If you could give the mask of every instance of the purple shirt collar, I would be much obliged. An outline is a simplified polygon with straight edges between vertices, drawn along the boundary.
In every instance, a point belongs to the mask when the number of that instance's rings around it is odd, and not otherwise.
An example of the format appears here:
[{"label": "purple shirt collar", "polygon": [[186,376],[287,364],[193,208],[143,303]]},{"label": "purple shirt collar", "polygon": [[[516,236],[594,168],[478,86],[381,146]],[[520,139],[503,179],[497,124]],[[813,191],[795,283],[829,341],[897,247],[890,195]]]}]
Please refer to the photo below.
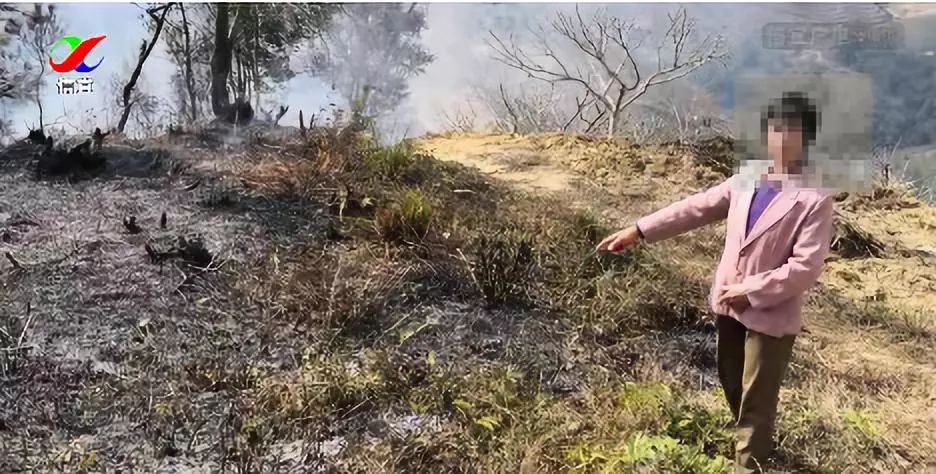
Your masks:
[{"label": "purple shirt collar", "polygon": [[753,195],[747,219],[745,236],[749,235],[755,224],[771,202],[780,191],[781,187],[779,182],[773,181],[763,181],[756,188]]}]

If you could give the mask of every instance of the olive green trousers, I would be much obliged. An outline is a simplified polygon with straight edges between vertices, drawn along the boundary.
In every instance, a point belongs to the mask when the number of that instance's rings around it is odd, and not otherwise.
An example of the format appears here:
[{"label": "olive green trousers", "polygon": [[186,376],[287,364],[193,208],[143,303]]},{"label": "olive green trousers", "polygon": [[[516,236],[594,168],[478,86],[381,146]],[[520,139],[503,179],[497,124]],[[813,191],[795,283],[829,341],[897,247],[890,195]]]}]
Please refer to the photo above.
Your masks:
[{"label": "olive green trousers", "polygon": [[716,317],[717,337],[717,366],[719,378],[736,424],[736,439],[735,460],[736,472],[743,473],[763,472],[765,463],[773,448],[773,436],[780,386],[790,361],[795,336],[773,337],[749,330],[734,318],[720,315]]}]

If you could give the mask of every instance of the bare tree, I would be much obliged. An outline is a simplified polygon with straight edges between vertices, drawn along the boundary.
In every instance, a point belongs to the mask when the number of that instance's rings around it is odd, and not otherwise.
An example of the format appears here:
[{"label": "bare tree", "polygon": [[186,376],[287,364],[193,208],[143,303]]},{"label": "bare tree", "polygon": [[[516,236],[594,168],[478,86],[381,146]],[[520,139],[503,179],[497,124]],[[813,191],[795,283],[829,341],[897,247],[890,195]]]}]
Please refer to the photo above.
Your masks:
[{"label": "bare tree", "polygon": [[22,58],[28,57],[30,63],[38,64],[38,70],[31,75],[28,87],[30,96],[35,102],[38,108],[39,116],[39,131],[44,127],[43,107],[41,96],[42,89],[47,71],[46,66],[48,59],[48,49],[63,33],[53,5],[49,5],[44,8],[42,4],[35,4],[32,12],[24,12],[26,19],[25,27],[19,39]]},{"label": "bare tree", "polygon": [[330,81],[347,102],[351,109],[359,109],[360,114],[367,117],[375,117],[393,110],[409,95],[409,79],[423,73],[424,69],[434,58],[419,41],[420,36],[427,26],[425,9],[413,3],[408,5],[402,4],[350,4],[342,7],[343,13],[332,26],[308,61],[307,70]]},{"label": "bare tree", "polygon": [[671,84],[663,85],[651,91],[638,103],[628,111],[628,132],[637,140],[641,142],[653,139],[663,142],[677,141],[684,143],[706,140],[714,135],[719,136],[730,134],[727,112],[720,107],[713,96],[704,88],[691,83],[677,85]]},{"label": "bare tree", "polygon": [[185,66],[184,75],[185,84],[189,99],[190,111],[190,119],[193,123],[198,117],[198,112],[195,88],[195,80],[192,65],[192,59],[193,53],[190,28],[185,10],[184,3],[179,3],[179,8],[181,12],[182,24],[181,28],[184,40],[183,46],[184,68]]},{"label": "bare tree", "polygon": [[439,118],[445,125],[449,129],[464,133],[475,131],[477,125],[478,115],[470,101],[467,101],[459,107],[451,111],[443,110],[439,111]]},{"label": "bare tree", "polygon": [[[619,128],[622,112],[651,87],[681,78],[711,61],[724,59],[727,55],[721,35],[709,35],[700,41],[690,45],[696,24],[682,7],[669,16],[669,27],[656,49],[656,67],[648,73],[638,59],[638,52],[644,44],[644,38],[634,39],[635,25],[600,11],[586,22],[577,7],[574,15],[559,13],[550,24],[551,34],[544,28],[533,32],[543,49],[537,57],[533,57],[511,39],[506,42],[492,32],[493,41],[488,44],[495,50],[497,60],[538,80],[550,83],[575,84],[604,111],[608,137],[613,136]],[[561,57],[550,41],[552,35],[557,35],[565,47],[570,47],[577,55],[571,59]]]},{"label": "bare tree", "polygon": [[29,75],[15,47],[20,36],[23,22],[23,13],[17,6],[0,3],[0,19],[3,23],[3,27],[0,31],[0,144],[4,144],[7,139],[11,138],[12,126],[8,119],[10,109],[8,105],[23,101],[25,94],[21,86]]},{"label": "bare tree", "polygon": [[[164,105],[160,98],[150,92],[145,70],[138,78],[128,100],[132,105],[126,117],[124,131],[128,136],[143,137],[154,136],[160,124],[166,120]],[[127,110],[122,92],[125,87],[125,79],[134,69],[134,65],[130,62],[125,62],[121,71],[113,73],[109,78],[108,89],[109,96],[113,98],[107,103],[107,113],[111,116],[123,116]]]},{"label": "bare tree", "polygon": [[230,99],[227,82],[231,72],[232,60],[232,51],[229,10],[230,6],[223,3],[218,3],[215,21],[215,40],[214,49],[211,61],[211,73],[212,77],[211,88],[211,104],[213,113],[217,116],[225,114],[230,106]]},{"label": "bare tree", "polygon": [[122,99],[123,110],[118,125],[117,130],[122,133],[124,130],[132,108],[135,103],[132,99],[134,89],[142,71],[143,66],[157,42],[164,25],[166,16],[173,4],[170,3],[152,7],[146,10],[146,12],[154,23],[155,29],[152,39],[147,43],[145,40],[141,45],[140,52],[136,66],[131,75],[129,80],[123,88]]},{"label": "bare tree", "polygon": [[501,129],[514,133],[532,133],[562,130],[566,121],[565,112],[564,95],[555,84],[547,84],[543,87],[531,87],[509,88],[502,83],[494,87],[477,87],[475,93],[476,99],[485,105],[493,117],[495,124]]},{"label": "bare tree", "polygon": [[473,130],[482,123],[492,125],[498,129],[512,133],[572,132],[579,133],[588,133],[604,124],[605,115],[595,99],[586,94],[575,94],[575,89],[555,83],[519,83],[511,78],[505,78],[495,85],[481,82],[472,86],[471,91],[460,104],[441,112],[440,119],[450,129],[461,131]]}]

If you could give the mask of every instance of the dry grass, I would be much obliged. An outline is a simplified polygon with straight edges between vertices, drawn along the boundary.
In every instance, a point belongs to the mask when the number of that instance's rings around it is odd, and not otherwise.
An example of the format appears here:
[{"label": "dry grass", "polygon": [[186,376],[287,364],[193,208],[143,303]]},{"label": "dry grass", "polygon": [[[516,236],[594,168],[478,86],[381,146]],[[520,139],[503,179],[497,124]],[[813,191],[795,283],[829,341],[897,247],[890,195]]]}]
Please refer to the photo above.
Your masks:
[{"label": "dry grass", "polygon": [[[483,180],[423,157],[412,164],[408,178],[422,184],[423,193],[384,184],[385,174],[360,175],[348,186],[368,186],[367,193],[397,212],[390,226],[380,210],[373,217],[379,238],[401,246],[382,257],[361,247],[356,253],[369,257],[346,262],[350,270],[389,264],[385,257],[417,263],[431,257],[433,266],[452,264],[460,267],[488,308],[508,304],[508,311],[549,311],[571,321],[575,330],[607,345],[646,329],[696,324],[704,301],[701,281],[688,286],[698,290],[689,302],[674,295],[688,287],[685,280],[646,249],[626,257],[596,256],[591,249],[607,230],[592,217],[577,211],[565,211],[556,200],[526,195],[512,197],[504,193],[498,201],[457,190],[482,190]],[[352,377],[368,388],[346,388],[349,378],[343,368],[322,379],[334,380],[334,386],[317,382],[317,372],[288,374],[265,389],[259,406],[290,419],[321,415],[321,407],[363,402],[396,405],[401,398],[415,411],[443,417],[442,429],[431,437],[439,441],[426,444],[426,438],[387,439],[348,454],[383,472],[402,469],[441,470],[480,465],[509,470],[526,463],[574,467],[574,458],[540,459],[521,444],[538,439],[542,447],[571,441],[552,431],[532,407],[544,403],[540,383],[500,362],[478,362],[429,371],[432,375],[422,382],[386,384],[386,374],[371,377],[365,369]],[[278,304],[284,314],[320,314],[326,301],[375,302],[386,307],[386,298],[360,292],[345,294],[329,289],[327,282],[358,289],[374,279],[373,273],[350,273],[337,278],[329,278],[335,263],[322,256],[298,262],[287,284],[278,285],[279,297],[298,304]],[[670,459],[657,462],[696,463],[709,458],[701,451],[692,451],[701,438],[679,433],[676,438],[665,436],[657,441],[678,440]],[[434,221],[431,239],[424,230],[412,233],[422,239],[387,239],[393,229],[404,234],[402,222],[423,222]],[[433,336],[433,324],[392,324],[401,330],[399,341]],[[556,414],[568,411],[564,397],[548,401]],[[387,324],[385,314],[372,317],[371,332]],[[381,295],[405,292],[406,279]],[[426,201],[432,201],[431,213],[402,211],[406,209],[427,209]],[[256,279],[261,282],[283,280],[263,274]],[[444,358],[447,350],[439,346],[432,353]],[[322,173],[310,165],[301,169],[307,173]],[[395,349],[385,348],[384,357],[394,357]],[[359,327],[344,336],[367,333]],[[347,224],[366,228],[365,220]],[[281,168],[282,172],[294,173],[301,168]],[[307,182],[323,178],[312,176],[300,179]],[[345,396],[349,392],[369,395],[352,395],[346,404]],[[651,429],[665,432],[668,427],[661,425]],[[319,282],[313,287],[296,281]],[[275,184],[269,187],[280,192],[284,188]],[[683,429],[696,421],[685,421]],[[686,436],[689,444],[678,444]],[[417,204],[404,206],[408,199]]]},{"label": "dry grass", "polygon": [[532,239],[517,232],[511,232],[506,229],[489,235],[483,234],[477,237],[472,246],[477,257],[471,270],[472,278],[490,308],[512,302],[521,301],[528,296],[526,288],[532,278],[535,264]]},{"label": "dry grass", "polygon": [[841,470],[854,469],[861,471],[925,471],[929,462],[927,451],[933,442],[932,436],[924,432],[929,421],[924,414],[931,408],[928,393],[935,377],[931,362],[910,357],[904,353],[900,343],[892,342],[890,330],[876,331],[850,328],[824,321],[812,326],[811,334],[800,344],[794,367],[808,366],[782,394],[785,408],[780,421],[781,437],[790,437],[782,443],[788,453],[788,461],[794,464],[834,466]]},{"label": "dry grass", "polygon": [[853,222],[842,214],[836,215],[836,225],[835,234],[831,246],[831,250],[845,258],[871,258],[884,256],[885,251],[885,246],[879,240],[869,233],[861,229]]},{"label": "dry grass", "polygon": [[843,207],[850,209],[861,209],[896,210],[920,207],[923,203],[917,195],[917,191],[911,182],[892,179],[887,181],[877,180],[873,183],[869,193],[850,196]]},{"label": "dry grass", "polygon": [[[876,342],[864,351],[872,352],[900,348],[896,357],[901,360],[913,360],[933,346],[931,303],[928,298],[934,276],[928,258],[900,249],[925,249],[931,245],[931,207],[917,206],[898,183],[891,183],[890,191],[878,190],[873,198],[881,200],[896,199],[901,202],[897,210],[888,210],[886,203],[878,206],[881,210],[853,207],[850,200],[840,206],[853,229],[851,241],[872,242],[877,250],[896,250],[884,259],[862,257],[832,261],[822,280],[846,293],[830,302],[816,298],[820,321],[838,327],[854,339],[867,331]],[[823,466],[842,469],[866,465],[860,468],[886,472],[928,465],[932,462],[921,446],[936,446],[931,436],[907,436],[897,430],[885,435],[886,440],[870,443],[862,438],[861,427],[894,417],[900,418],[906,426],[917,426],[920,422],[907,418],[905,410],[895,410],[894,402],[872,409],[868,424],[858,395],[872,390],[884,390],[906,378],[888,374],[889,364],[878,360],[861,372],[848,371],[848,389],[828,394],[836,408],[816,411],[796,406],[798,397],[807,398],[838,382],[828,381],[826,373],[804,368],[803,361],[798,361],[799,372],[793,379],[807,380],[809,384],[796,387],[791,412],[798,415],[785,420],[784,429],[797,434],[782,445],[780,466],[797,471],[816,470]],[[626,153],[615,152],[618,161],[589,166],[585,153],[600,157],[602,148],[614,148],[613,144],[595,144],[579,138],[546,137],[545,153],[558,146],[561,152],[552,159],[570,161],[582,171],[605,183],[619,182],[633,191],[635,184],[631,177],[634,171],[646,172],[649,166],[635,170],[626,166],[629,162],[652,163],[651,157],[634,160]],[[665,254],[663,261],[676,265],[684,275],[705,279],[712,264],[699,257],[717,257],[719,237],[712,237],[707,245],[698,245],[699,239],[681,238],[657,247]],[[466,149],[488,154],[502,143],[516,149],[525,138],[469,137],[466,142]],[[905,402],[919,405],[918,413],[927,413],[926,402],[931,396],[918,393]],[[436,149],[456,148],[460,135],[447,137],[451,144],[432,139]],[[660,205],[672,199],[647,190],[643,195]],[[856,349],[852,348],[831,355],[833,361]],[[618,314],[613,304],[598,313]],[[646,296],[638,294],[627,301],[646,300]],[[543,137],[532,137],[529,142],[542,143]],[[582,326],[593,329],[601,326],[590,323]],[[584,153],[577,152],[593,145],[594,149]],[[570,314],[588,314],[580,310]],[[912,386],[922,387],[916,380]]]},{"label": "dry grass", "polygon": [[[0,408],[0,446],[28,446],[0,452],[0,469],[100,469],[180,469],[197,464],[213,471],[268,472],[292,469],[359,472],[725,472],[732,434],[710,357],[712,337],[705,323],[708,273],[720,249],[717,229],[617,256],[595,255],[594,244],[622,221],[715,178],[724,171],[677,147],[642,148],[629,143],[560,136],[453,136],[433,139],[436,150],[457,150],[461,139],[470,152],[539,157],[517,173],[552,167],[604,184],[578,196],[587,205],[576,207],[564,196],[509,186],[473,169],[413,152],[422,144],[404,144],[377,152],[368,139],[335,127],[233,147],[234,153],[204,155],[214,163],[195,162],[147,182],[87,183],[76,189],[27,182],[5,175],[7,201],[25,203],[39,191],[50,194],[47,203],[21,205],[43,223],[38,229],[0,218],[25,269],[3,269],[2,321],[22,322],[16,302],[34,294],[35,328],[25,343],[49,341],[67,348],[25,357],[15,379],[0,380],[2,397],[25,402]],[[911,270],[911,259],[889,252],[886,259],[851,258],[832,261],[823,281],[829,292],[812,299],[810,333],[800,337],[789,384],[783,394],[777,469],[796,472],[925,470],[936,442],[924,416],[932,401],[932,325],[925,313],[910,313],[913,292],[928,291],[930,269]],[[174,261],[158,266],[145,259],[144,243],[165,244],[196,231],[214,258],[209,270],[179,274]],[[230,206],[197,206],[198,194],[178,191],[217,167],[218,178],[235,176]],[[643,194],[600,216],[581,210],[621,199],[621,189]],[[883,236],[860,215],[848,214],[854,224],[890,248],[897,236]],[[120,220],[132,212],[146,233],[125,236]],[[170,210],[169,229],[157,229],[163,205]],[[73,235],[75,244],[54,239],[52,228]],[[93,192],[104,207],[77,198],[83,192]],[[96,230],[88,226],[89,215],[107,216]],[[78,364],[67,346],[90,352]],[[74,440],[87,430],[98,434],[92,442]],[[883,292],[885,298],[865,304],[860,299]],[[124,440],[144,439],[142,452]],[[180,136],[187,147],[199,143],[192,137]],[[51,406],[58,420],[37,407]]]}]

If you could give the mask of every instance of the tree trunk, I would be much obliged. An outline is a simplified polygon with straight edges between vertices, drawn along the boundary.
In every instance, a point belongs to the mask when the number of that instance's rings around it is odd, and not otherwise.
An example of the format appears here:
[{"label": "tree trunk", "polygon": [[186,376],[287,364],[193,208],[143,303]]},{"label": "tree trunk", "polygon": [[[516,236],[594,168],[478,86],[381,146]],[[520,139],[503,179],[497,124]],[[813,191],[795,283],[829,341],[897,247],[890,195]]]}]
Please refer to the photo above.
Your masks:
[{"label": "tree trunk", "polygon": [[253,83],[252,82],[255,104],[255,108],[259,111],[260,103],[260,88],[259,69],[257,59],[257,49],[260,42],[259,34],[260,26],[260,20],[261,10],[259,6],[258,6],[255,13],[254,38],[252,64],[251,62]]},{"label": "tree trunk", "polygon": [[43,65],[40,70],[39,79],[37,79],[36,89],[35,94],[36,103],[38,108],[39,116],[39,130],[44,130],[43,112],[43,108],[41,98],[41,92],[42,78],[44,74],[45,70],[44,65],[44,61],[39,63]]},{"label": "tree trunk", "polygon": [[41,100],[39,97],[38,92],[36,100],[38,108],[39,114],[39,122],[40,130],[44,130],[43,115],[43,109]]},{"label": "tree trunk", "polygon": [[190,33],[184,6],[184,3],[179,3],[182,17],[185,42],[185,76],[187,91],[189,96],[190,112],[190,117],[192,122],[197,121],[197,103],[192,66],[192,55]]},{"label": "tree trunk", "polygon": [[41,47],[33,46],[34,50],[37,54],[39,61],[40,69],[37,79],[36,77],[35,94],[35,101],[38,108],[39,116],[39,130],[44,131],[44,124],[43,107],[41,99],[41,91],[44,80],[46,70],[45,65],[45,51]]},{"label": "tree trunk", "polygon": [[244,85],[245,87],[244,77],[243,64],[241,60],[241,54],[239,51],[237,54],[233,54],[233,58],[235,65],[234,78],[233,82],[235,85],[235,99],[243,97],[244,93]]},{"label": "tree trunk", "polygon": [[211,103],[213,113],[217,116],[223,115],[230,105],[230,101],[227,86],[228,77],[231,71],[232,53],[229,34],[229,4],[219,3],[217,7],[217,14],[215,28],[215,46],[211,63],[212,80],[211,85]]},{"label": "tree trunk", "polygon": [[616,124],[618,116],[620,112],[619,110],[611,110],[609,115],[608,122],[607,138],[613,138],[616,130]]},{"label": "tree trunk", "polygon": [[153,10],[149,12],[151,16],[156,22],[156,27],[152,38],[147,47],[142,49],[136,66],[128,82],[123,89],[123,104],[124,108],[117,128],[120,133],[123,133],[133,104],[131,100],[132,93],[141,73],[144,64],[157,42],[164,24],[166,15],[173,4],[169,3],[162,7],[162,11],[159,18],[155,18]]}]

